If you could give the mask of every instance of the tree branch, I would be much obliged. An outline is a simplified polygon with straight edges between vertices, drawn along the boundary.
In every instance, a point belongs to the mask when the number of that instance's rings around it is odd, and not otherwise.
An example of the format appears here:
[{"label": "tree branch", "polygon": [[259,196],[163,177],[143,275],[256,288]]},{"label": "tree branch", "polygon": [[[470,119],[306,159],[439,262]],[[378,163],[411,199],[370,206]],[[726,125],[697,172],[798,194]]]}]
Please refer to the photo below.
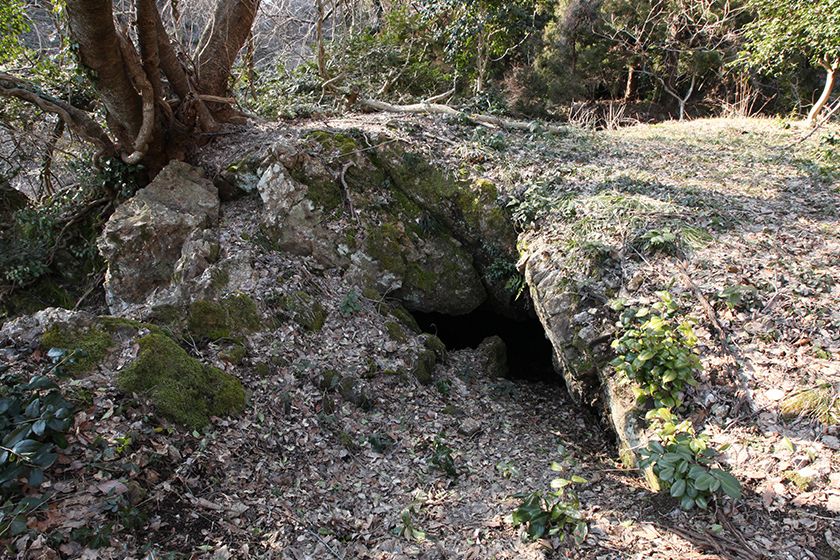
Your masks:
[{"label": "tree branch", "polygon": [[55,98],[37,90],[33,85],[0,71],[0,96],[15,97],[34,105],[43,111],[55,114],[67,124],[74,133],[84,140],[93,144],[99,148],[98,158],[105,155],[113,155],[116,151],[115,146],[103,128],[96,123],[87,113],[62,100]]}]

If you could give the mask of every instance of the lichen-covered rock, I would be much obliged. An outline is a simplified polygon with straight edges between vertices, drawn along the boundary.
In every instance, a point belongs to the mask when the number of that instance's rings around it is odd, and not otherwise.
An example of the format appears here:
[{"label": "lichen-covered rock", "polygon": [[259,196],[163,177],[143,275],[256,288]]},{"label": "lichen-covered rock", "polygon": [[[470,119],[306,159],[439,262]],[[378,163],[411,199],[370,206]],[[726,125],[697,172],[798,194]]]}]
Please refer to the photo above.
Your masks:
[{"label": "lichen-covered rock", "polygon": [[192,429],[199,428],[207,424],[212,416],[223,416],[241,412],[245,404],[245,394],[241,383],[235,378],[214,367],[207,366],[191,356],[166,335],[152,333],[138,339],[139,351],[136,358],[126,367],[118,373],[117,384],[120,390],[129,393],[137,393],[149,397],[159,414]]},{"label": "lichen-covered rock", "polygon": [[[108,264],[105,283],[106,299],[112,313],[118,314],[137,304],[143,304],[156,290],[170,286],[177,265],[182,274],[197,275],[201,268],[201,263],[187,263],[191,255],[183,251],[184,243],[196,229],[203,229],[218,221],[219,200],[215,186],[203,176],[201,171],[187,164],[175,161],[168,164],[148,186],[142,189],[133,197],[118,207],[107,223],[98,243],[101,254]],[[208,255],[201,252],[199,259],[207,260]]]},{"label": "lichen-covered rock", "polygon": [[86,312],[51,307],[39,311],[31,315],[27,315],[16,318],[3,324],[0,330],[0,341],[10,340],[19,346],[29,347],[33,349],[41,345],[41,339],[46,330],[54,326],[84,328],[95,326],[96,322],[96,317]]},{"label": "lichen-covered rock", "polygon": [[503,340],[497,336],[492,336],[484,339],[480,344],[477,349],[485,371],[488,376],[495,378],[502,378],[508,375],[509,369],[507,359],[507,349]]},{"label": "lichen-covered rock", "polygon": [[258,186],[264,206],[264,225],[279,248],[297,254],[314,256],[324,266],[342,268],[350,281],[362,287],[370,287],[398,299],[411,309],[457,314],[471,312],[487,298],[487,288],[498,305],[508,305],[512,295],[501,288],[507,279],[491,278],[487,271],[500,258],[515,262],[516,233],[499,202],[496,188],[488,181],[469,183],[458,181],[428,164],[423,158],[408,151],[403,144],[382,138],[373,141],[342,132],[310,131],[298,146],[283,142],[273,149]]},{"label": "lichen-covered rock", "polygon": [[[570,396],[578,403],[600,408],[605,418],[612,426],[619,440],[620,454],[625,463],[635,464],[634,451],[646,443],[645,427],[636,404],[636,399],[628,388],[617,383],[610,363],[612,352],[609,345],[612,339],[614,319],[605,303],[616,294],[618,284],[614,279],[621,274],[610,262],[604,261],[573,265],[568,262],[564,251],[550,243],[535,240],[529,248],[529,252],[520,262],[526,278],[535,310],[554,349],[555,365],[562,375]],[[583,282],[576,277],[576,271],[597,268],[597,273],[589,274]]]}]

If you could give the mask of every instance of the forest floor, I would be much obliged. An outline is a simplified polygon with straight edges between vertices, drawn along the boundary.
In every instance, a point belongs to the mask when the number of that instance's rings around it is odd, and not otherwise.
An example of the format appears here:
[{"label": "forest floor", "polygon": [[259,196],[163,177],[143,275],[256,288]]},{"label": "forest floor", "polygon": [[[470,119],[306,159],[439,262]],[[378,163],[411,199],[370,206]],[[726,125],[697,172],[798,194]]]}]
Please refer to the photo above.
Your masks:
[{"label": "forest floor", "polygon": [[[29,519],[33,532],[8,541],[10,557],[83,558],[483,559],[622,558],[837,558],[840,553],[840,432],[837,406],[840,375],[840,191],[836,127],[791,148],[801,131],[772,120],[724,119],[645,125],[604,132],[570,130],[568,135],[509,133],[437,119],[367,115],[295,124],[295,128],[351,128],[397,135],[456,173],[495,181],[525,240],[548,239],[570,254],[593,247],[636,246],[628,260],[625,293],[633,303],[652,302],[657,290],[671,289],[696,325],[704,371],[692,398],[692,421],[718,445],[730,445],[723,458],[745,489],[741,501],[716,503],[707,511],[683,512],[669,496],[652,493],[637,472],[620,465],[613,439],[590,412],[570,403],[561,385],[489,378],[481,373],[476,350],[451,351],[429,387],[402,377],[379,375],[365,380],[372,408],[333,402],[317,384],[323,365],[362,368],[370,350],[385,341],[378,301],[363,299],[352,313],[341,312],[351,285],[304,258],[254,252],[254,266],[269,276],[316,287],[329,314],[321,333],[304,333],[292,325],[251,337],[244,366],[220,365],[240,378],[252,396],[241,418],[216,420],[207,431],[188,433],[149,421],[148,411],[116,393],[109,371],[71,382],[73,390],[89,393],[89,407],[77,416],[72,442],[49,483],[57,492],[47,509]],[[577,489],[589,535],[581,545],[554,537],[529,543],[509,521],[519,493],[546,491],[557,473],[587,479]],[[243,239],[252,239],[259,200],[247,198],[222,206],[222,252],[245,251]],[[219,140],[203,158],[228,157],[273,140],[287,125],[272,124]],[[10,343],[2,350],[10,366],[30,373],[46,366],[46,357]],[[824,410],[792,409],[792,399],[814,388],[828,403]],[[254,367],[269,352],[282,357],[268,372]],[[422,344],[413,337],[393,352]],[[218,362],[211,347],[201,357]]]}]

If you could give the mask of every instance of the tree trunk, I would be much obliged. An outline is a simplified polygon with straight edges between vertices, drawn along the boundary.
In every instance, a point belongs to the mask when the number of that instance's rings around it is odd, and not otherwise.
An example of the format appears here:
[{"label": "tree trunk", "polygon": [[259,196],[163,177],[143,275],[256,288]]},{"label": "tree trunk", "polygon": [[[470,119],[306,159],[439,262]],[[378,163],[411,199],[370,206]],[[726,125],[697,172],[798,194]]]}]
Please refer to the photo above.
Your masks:
[{"label": "tree trunk", "polygon": [[823,91],[822,93],[810,111],[805,122],[810,126],[815,126],[820,112],[827,102],[832,92],[836,77],[836,71],[840,65],[840,61],[835,61],[830,66],[827,62],[824,66],[826,70],[826,78]]},{"label": "tree trunk", "polygon": [[[218,2],[214,16],[201,37],[197,63],[199,91],[203,94],[219,97],[228,97],[230,72],[238,54],[250,32],[261,0],[223,0]],[[230,107],[226,105],[213,113],[230,114]]]},{"label": "tree trunk", "polygon": [[631,100],[635,87],[635,79],[636,81],[635,67],[632,65],[628,65],[627,71],[628,69],[624,95],[622,99],[626,102]]},{"label": "tree trunk", "polygon": [[93,84],[106,109],[108,125],[123,149],[130,152],[142,125],[142,109],[140,96],[132,84],[126,62],[123,58],[118,35],[114,25],[111,0],[67,0],[67,11],[71,35],[78,48],[80,62],[91,72]]}]

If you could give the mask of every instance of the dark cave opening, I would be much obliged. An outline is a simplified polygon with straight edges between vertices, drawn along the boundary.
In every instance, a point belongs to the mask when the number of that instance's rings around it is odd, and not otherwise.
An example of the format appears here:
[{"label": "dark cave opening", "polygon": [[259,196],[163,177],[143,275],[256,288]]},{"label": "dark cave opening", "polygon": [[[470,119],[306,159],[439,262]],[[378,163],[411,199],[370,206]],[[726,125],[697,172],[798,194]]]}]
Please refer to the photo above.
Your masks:
[{"label": "dark cave opening", "polygon": [[498,336],[504,341],[507,349],[507,358],[510,378],[557,384],[562,383],[562,377],[555,372],[552,361],[553,349],[539,320],[533,316],[523,320],[511,319],[493,310],[489,305],[485,304],[473,311],[463,315],[452,315],[430,312],[412,312],[419,325],[424,331],[437,335],[450,350],[476,348],[487,337]]}]

